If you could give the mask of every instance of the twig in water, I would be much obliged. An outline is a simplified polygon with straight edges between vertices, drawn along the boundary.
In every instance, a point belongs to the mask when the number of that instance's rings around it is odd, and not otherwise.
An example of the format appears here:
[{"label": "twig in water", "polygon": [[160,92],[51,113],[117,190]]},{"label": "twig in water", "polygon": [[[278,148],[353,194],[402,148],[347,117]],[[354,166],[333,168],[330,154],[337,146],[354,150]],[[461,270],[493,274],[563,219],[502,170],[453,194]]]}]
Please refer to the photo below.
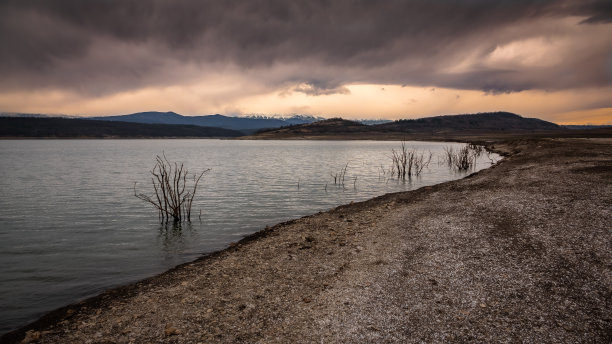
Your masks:
[{"label": "twig in water", "polygon": [[162,222],[167,221],[172,217],[174,224],[184,220],[191,221],[191,211],[193,200],[197,190],[198,184],[203,175],[211,169],[204,170],[199,174],[193,174],[193,184],[190,186],[191,190],[187,187],[187,178],[189,173],[182,163],[170,163],[163,153],[163,159],[160,155],[156,156],[156,164],[150,172],[152,176],[151,180],[154,191],[154,195],[150,196],[143,193],[137,193],[136,188],[136,183],[134,183],[134,196],[154,206],[158,211],[159,218]]}]

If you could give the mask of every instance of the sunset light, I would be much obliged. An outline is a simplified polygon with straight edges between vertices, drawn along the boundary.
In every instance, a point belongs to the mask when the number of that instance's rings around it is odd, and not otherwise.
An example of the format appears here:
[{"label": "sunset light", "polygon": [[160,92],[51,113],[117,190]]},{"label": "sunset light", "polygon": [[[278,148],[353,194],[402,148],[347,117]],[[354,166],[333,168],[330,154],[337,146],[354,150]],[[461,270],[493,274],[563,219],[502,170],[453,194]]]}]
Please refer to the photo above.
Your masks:
[{"label": "sunset light", "polygon": [[591,8],[583,1],[535,2],[447,2],[443,7],[426,1],[373,2],[354,7],[350,1],[339,1],[328,9],[303,3],[276,8],[271,2],[225,5],[182,1],[183,5],[169,10],[169,2],[153,2],[147,6],[129,2],[99,2],[97,6],[70,2],[6,2],[0,5],[2,48],[0,55],[0,112],[62,114],[85,116],[113,115],[152,110],[173,111],[186,115],[221,114],[235,116],[254,114],[278,115],[301,114],[354,118],[414,118],[434,115],[503,110],[560,123],[612,123],[612,54],[612,22],[594,4]]}]

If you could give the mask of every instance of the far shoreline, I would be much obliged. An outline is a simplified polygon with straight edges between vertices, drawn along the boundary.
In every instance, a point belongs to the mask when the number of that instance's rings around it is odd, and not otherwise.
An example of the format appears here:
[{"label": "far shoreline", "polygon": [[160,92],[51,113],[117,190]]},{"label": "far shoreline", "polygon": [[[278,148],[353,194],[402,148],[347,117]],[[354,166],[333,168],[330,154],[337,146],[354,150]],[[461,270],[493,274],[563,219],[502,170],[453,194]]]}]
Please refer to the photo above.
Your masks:
[{"label": "far shoreline", "polygon": [[270,140],[291,141],[311,140],[316,141],[413,141],[448,142],[483,143],[502,140],[509,140],[545,138],[575,138],[588,137],[592,138],[603,137],[612,137],[612,127],[584,129],[567,129],[559,131],[530,131],[486,132],[450,132],[429,134],[419,133],[387,132],[378,132],[351,134],[338,133],[306,135],[276,135],[256,134],[233,137],[221,136],[121,136],[72,136],[68,137],[46,136],[8,136],[0,137],[0,140],[127,140],[178,140],[182,139],[195,140],[227,140],[250,141],[266,141]]}]

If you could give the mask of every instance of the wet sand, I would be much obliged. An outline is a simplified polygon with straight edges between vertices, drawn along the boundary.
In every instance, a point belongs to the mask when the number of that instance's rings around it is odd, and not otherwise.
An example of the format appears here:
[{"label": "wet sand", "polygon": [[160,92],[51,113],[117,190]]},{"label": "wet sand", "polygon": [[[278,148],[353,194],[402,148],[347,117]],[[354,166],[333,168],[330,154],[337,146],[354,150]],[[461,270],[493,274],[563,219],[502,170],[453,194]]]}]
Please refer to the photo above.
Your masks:
[{"label": "wet sand", "polygon": [[581,342],[612,343],[612,139],[530,139],[492,144],[490,148],[508,155],[501,163],[464,179],[402,193],[391,194],[284,223],[262,230],[225,250],[178,267],[163,274],[56,311],[29,326],[3,336],[0,342],[81,343],[177,343],[402,342]]}]

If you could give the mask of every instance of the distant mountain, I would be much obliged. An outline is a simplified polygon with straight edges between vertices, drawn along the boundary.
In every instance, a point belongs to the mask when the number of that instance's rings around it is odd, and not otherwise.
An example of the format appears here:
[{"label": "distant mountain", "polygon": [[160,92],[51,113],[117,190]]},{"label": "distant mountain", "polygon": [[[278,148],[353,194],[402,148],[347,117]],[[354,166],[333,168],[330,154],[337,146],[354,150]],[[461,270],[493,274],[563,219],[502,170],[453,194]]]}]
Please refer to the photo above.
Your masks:
[{"label": "distant mountain", "polygon": [[185,116],[172,112],[143,112],[126,115],[97,117],[91,119],[106,121],[115,121],[154,124],[174,124],[193,125],[215,127],[236,130],[248,133],[252,133],[260,129],[277,128],[288,125],[310,123],[314,122],[321,119],[316,117],[299,115],[285,118],[281,118],[262,116],[232,117],[216,114],[217,115],[194,116]]},{"label": "distant mountain", "polygon": [[270,136],[273,138],[282,138],[322,136],[347,135],[360,134],[370,132],[370,127],[364,124],[355,121],[345,120],[341,118],[332,118],[312,123],[288,126],[279,128],[261,130],[256,133],[256,137],[266,138]]},{"label": "distant mountain", "polygon": [[[104,137],[108,136],[127,137],[183,137],[187,136],[204,137],[234,137],[256,133],[259,138],[274,138],[311,137],[331,139],[350,136],[354,138],[365,137],[376,139],[384,139],[393,136],[402,138],[406,136],[435,138],[462,135],[547,132],[567,129],[553,123],[534,118],[525,118],[512,113],[500,112],[439,116],[416,119],[392,121],[376,120],[382,122],[377,124],[371,120],[357,121],[350,121],[337,118],[317,121],[319,117],[298,115],[287,117],[274,117],[254,115],[245,117],[231,117],[220,115],[196,116],[185,116],[172,112],[142,112],[128,115],[73,119],[67,117],[55,118],[37,114],[11,114],[12,117],[2,119],[2,136],[28,136],[37,137],[46,136],[69,137]],[[29,122],[37,119],[41,121]]]},{"label": "distant mountain", "polygon": [[372,125],[367,125],[353,121],[349,121],[341,119],[333,119],[312,123],[260,131],[254,136],[261,138],[290,138],[294,137],[305,138],[311,137],[320,138],[332,138],[336,135],[377,139],[393,136],[402,138],[408,135],[421,138],[430,137],[443,138],[447,136],[506,133],[527,133],[564,130],[563,128],[553,123],[533,118],[524,118],[518,115],[506,112],[497,112],[493,113],[487,113],[456,115],[440,116],[409,120],[402,120]]},{"label": "distant mountain", "polygon": [[449,132],[466,131],[507,131],[509,132],[524,131],[560,130],[564,128],[556,124],[535,118],[525,118],[513,113],[505,112],[493,112],[487,113],[452,115],[441,116],[413,119],[400,120],[375,126],[377,129],[386,131],[419,132],[429,131],[440,132],[451,131]]},{"label": "distant mountain", "polygon": [[137,123],[154,124],[191,124],[186,120],[184,120],[184,117],[174,112],[142,112],[125,115],[109,116],[90,117],[89,119],[95,120],[106,121],[116,121]]},{"label": "distant mountain", "polygon": [[355,121],[347,120],[340,118],[331,118],[311,123],[288,126],[277,129],[262,130],[259,132],[265,132],[269,131],[274,132],[307,133],[314,132],[323,132],[327,133],[342,132],[359,132],[367,130],[368,126],[364,124]]},{"label": "distant mountain", "polygon": [[[279,119],[287,123],[284,125],[294,125],[314,123],[320,121],[327,119],[323,117],[319,117],[308,115],[277,116],[255,115],[250,115],[244,117],[248,118],[267,119]],[[368,125],[372,125],[385,123],[392,122],[392,120],[382,119],[358,119],[352,121]]]},{"label": "distant mountain", "polygon": [[97,138],[114,137],[139,138],[152,137],[156,138],[171,137],[236,137],[245,135],[241,132],[229,129],[187,125],[163,124],[149,124],[112,121],[104,121],[85,119],[80,119],[41,117],[0,117],[0,137],[42,137],[65,138]]},{"label": "distant mountain", "polygon": [[285,122],[284,126],[285,125],[289,125],[306,124],[323,120],[326,118],[321,117],[317,117],[309,115],[300,115],[282,116],[252,115],[248,115],[239,118],[265,119],[270,120],[280,120]]}]

